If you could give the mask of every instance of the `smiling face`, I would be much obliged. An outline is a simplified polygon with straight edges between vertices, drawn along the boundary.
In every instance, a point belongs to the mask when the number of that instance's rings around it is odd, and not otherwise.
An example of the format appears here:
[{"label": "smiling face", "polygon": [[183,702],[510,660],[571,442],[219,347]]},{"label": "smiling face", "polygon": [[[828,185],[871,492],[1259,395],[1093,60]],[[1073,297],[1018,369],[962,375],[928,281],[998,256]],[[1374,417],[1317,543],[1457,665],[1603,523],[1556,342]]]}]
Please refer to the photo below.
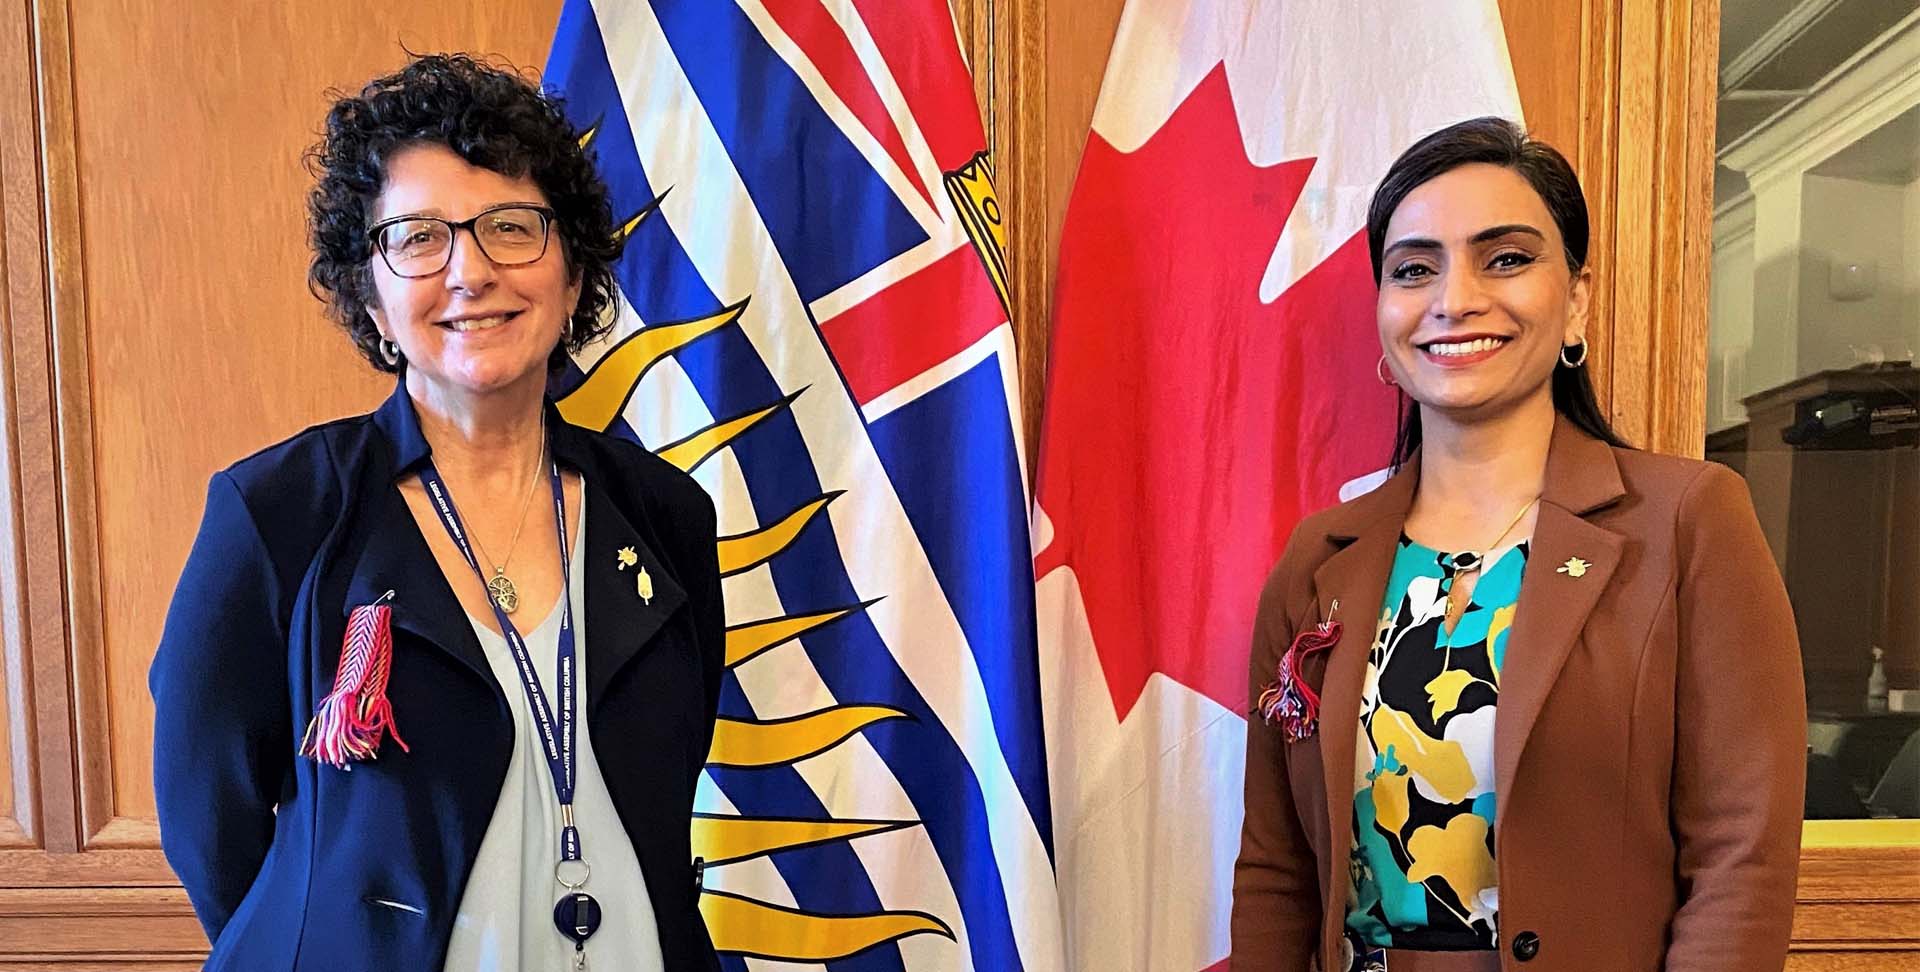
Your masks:
[{"label": "smiling face", "polygon": [[[517,266],[499,266],[481,251],[470,231],[456,232],[445,269],[417,278],[399,277],[377,251],[371,256],[375,294],[367,309],[384,339],[396,342],[407,360],[407,382],[415,393],[457,400],[535,384],[544,386],[549,358],[579,300],[581,286],[569,271],[557,229],[551,229],[547,247],[538,260]],[[371,213],[375,223],[413,214],[460,222],[495,207],[514,204],[547,207],[547,199],[530,177],[515,178],[469,164],[443,145],[416,145],[398,151],[388,160],[385,186]]]},{"label": "smiling face", "polygon": [[1561,235],[1541,197],[1519,173],[1501,166],[1473,164],[1452,169],[1413,189],[1394,211],[1385,232],[1376,313],[1379,335],[1390,371],[1401,388],[1422,407],[1457,420],[1473,421],[1505,413],[1540,396],[1551,398],[1551,379],[1561,348],[1584,341],[1592,271],[1570,271]]}]

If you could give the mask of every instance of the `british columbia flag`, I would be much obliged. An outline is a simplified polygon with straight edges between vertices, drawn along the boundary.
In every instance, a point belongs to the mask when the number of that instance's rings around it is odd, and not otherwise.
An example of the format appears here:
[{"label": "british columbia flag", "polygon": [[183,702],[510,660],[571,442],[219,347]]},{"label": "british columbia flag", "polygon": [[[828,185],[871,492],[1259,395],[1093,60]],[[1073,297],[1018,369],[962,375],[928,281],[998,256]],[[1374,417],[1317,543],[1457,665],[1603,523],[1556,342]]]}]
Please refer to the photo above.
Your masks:
[{"label": "british columbia flag", "polygon": [[707,866],[701,906],[727,969],[1056,970],[1061,951],[1038,686],[1025,468],[1004,267],[1005,242],[980,116],[951,15],[943,0],[567,0],[545,72],[607,179],[627,246],[617,272],[623,296],[614,336],[579,356],[560,404],[570,422],[630,436],[694,474],[717,501],[728,625],[726,685],[693,835]]}]

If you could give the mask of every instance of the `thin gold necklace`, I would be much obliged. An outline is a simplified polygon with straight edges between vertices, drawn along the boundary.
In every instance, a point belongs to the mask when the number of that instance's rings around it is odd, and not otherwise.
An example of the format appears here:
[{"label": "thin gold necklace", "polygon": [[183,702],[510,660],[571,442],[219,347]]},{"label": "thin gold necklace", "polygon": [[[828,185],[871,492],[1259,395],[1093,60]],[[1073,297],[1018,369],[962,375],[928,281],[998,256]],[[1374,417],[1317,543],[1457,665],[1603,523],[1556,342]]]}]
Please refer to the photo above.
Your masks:
[{"label": "thin gold necklace", "polygon": [[521,513],[511,538],[505,559],[496,564],[487,553],[477,534],[470,534],[478,551],[493,569],[493,575],[486,583],[486,589],[490,597],[502,611],[511,614],[517,609],[519,603],[517,589],[513,582],[506,574],[506,569],[516,549],[539,479],[539,472],[545,464],[546,451],[543,413],[541,423],[541,444]]},{"label": "thin gold necklace", "polygon": [[[1535,497],[1522,507],[1509,523],[1483,552],[1463,551],[1453,555],[1455,570],[1454,576],[1449,586],[1446,601],[1446,630],[1450,636],[1464,610],[1464,605],[1460,605],[1458,595],[1461,588],[1461,581],[1467,577],[1477,575],[1483,570],[1487,558],[1524,518],[1529,511],[1539,502],[1539,497]],[[1462,558],[1467,558],[1468,562],[1463,565]]]}]

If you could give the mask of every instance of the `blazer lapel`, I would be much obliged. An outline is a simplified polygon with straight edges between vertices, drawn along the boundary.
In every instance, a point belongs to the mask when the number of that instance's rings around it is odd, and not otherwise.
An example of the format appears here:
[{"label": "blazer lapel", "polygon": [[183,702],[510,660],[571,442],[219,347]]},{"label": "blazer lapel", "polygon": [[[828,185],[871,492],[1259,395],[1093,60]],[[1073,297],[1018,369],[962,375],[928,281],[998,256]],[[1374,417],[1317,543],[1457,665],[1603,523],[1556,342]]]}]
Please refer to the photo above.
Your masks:
[{"label": "blazer lapel", "polygon": [[[1495,723],[1496,786],[1504,786],[1513,776],[1522,748],[1553,684],[1619,562],[1625,538],[1586,521],[1559,506],[1543,503],[1540,509],[1509,642],[1511,649],[1499,680],[1498,714]],[[1577,559],[1585,567],[1569,566],[1569,560]]]},{"label": "blazer lapel", "polygon": [[1318,617],[1297,619],[1300,631],[1333,615],[1342,623],[1340,639],[1330,652],[1321,684],[1319,735],[1329,839],[1328,872],[1322,875],[1328,914],[1343,914],[1347,882],[1339,870],[1352,840],[1352,812],[1358,720],[1366,666],[1376,632],[1384,594],[1418,475],[1416,458],[1375,491],[1355,502],[1326,530],[1329,542],[1345,546],[1326,559],[1313,573]]},{"label": "blazer lapel", "polygon": [[622,506],[598,486],[590,470],[582,470],[588,518],[583,547],[575,556],[584,557],[585,616],[589,713],[595,709],[615,674],[643,653],[668,618],[687,600],[686,591],[624,513]]},{"label": "blazer lapel", "polygon": [[498,686],[461,604],[426,544],[403,498],[391,484],[382,484],[363,500],[359,528],[354,531],[362,545],[354,562],[341,612],[347,615],[355,607],[373,603],[391,590],[393,626],[410,632],[454,657],[499,692]]},{"label": "blazer lapel", "polygon": [[1509,642],[1511,648],[1500,678],[1495,735],[1495,785],[1504,788],[1512,780],[1527,739],[1551,689],[1589,617],[1618,566],[1625,547],[1625,537],[1583,519],[1588,514],[1616,502],[1626,494],[1610,447],[1559,419],[1550,451],[1543,493]]},{"label": "blazer lapel", "polygon": [[420,429],[416,413],[402,378],[372,419],[387,449],[375,451],[352,484],[357,493],[347,534],[360,548],[347,554],[353,565],[341,610],[343,615],[392,591],[393,625],[424,639],[471,669],[499,695],[500,689],[455,593],[443,574],[395,483],[430,456],[431,450]]}]

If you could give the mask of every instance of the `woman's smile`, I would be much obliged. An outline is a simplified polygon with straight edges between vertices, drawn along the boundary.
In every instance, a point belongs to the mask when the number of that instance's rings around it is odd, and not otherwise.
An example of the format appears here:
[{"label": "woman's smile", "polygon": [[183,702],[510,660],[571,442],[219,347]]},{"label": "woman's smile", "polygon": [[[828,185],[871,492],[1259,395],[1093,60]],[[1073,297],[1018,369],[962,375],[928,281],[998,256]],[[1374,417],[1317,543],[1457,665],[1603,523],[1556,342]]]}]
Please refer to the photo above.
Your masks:
[{"label": "woman's smile", "polygon": [[480,315],[466,315],[442,320],[437,322],[440,327],[454,332],[463,334],[488,331],[503,326],[519,316],[519,311]]},{"label": "woman's smile", "polygon": [[1415,345],[1421,350],[1423,358],[1427,363],[1444,368],[1466,368],[1488,360],[1496,355],[1511,343],[1511,338],[1489,335],[1452,335],[1431,342]]}]

